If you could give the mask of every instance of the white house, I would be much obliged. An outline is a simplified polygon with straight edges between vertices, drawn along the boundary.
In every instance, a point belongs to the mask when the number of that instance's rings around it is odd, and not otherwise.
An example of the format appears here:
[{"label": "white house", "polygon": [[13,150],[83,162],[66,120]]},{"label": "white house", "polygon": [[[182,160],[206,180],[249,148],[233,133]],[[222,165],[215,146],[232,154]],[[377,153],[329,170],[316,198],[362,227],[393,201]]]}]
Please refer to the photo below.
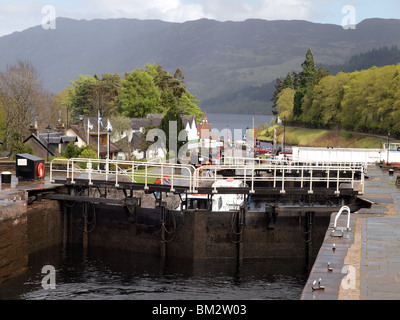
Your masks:
[{"label": "white house", "polygon": [[[144,128],[147,126],[152,126],[159,127],[164,116],[163,114],[150,114],[145,118],[130,118],[130,129],[115,136],[113,142],[121,141],[125,138],[130,145],[131,153],[134,157],[136,159],[152,158],[157,157],[164,159],[166,158],[166,149],[161,147],[156,143],[151,146],[146,152],[140,151],[141,147],[142,136],[144,132]],[[189,143],[197,143],[198,141],[197,125],[195,116],[191,115],[182,115],[183,124],[186,132]],[[125,160],[126,156],[124,152],[120,151],[118,155],[118,159]]]},{"label": "white house", "polygon": [[[110,140],[109,142],[109,136],[103,127],[98,130],[97,125],[97,117],[85,117],[76,125],[71,125],[66,128],[65,135],[68,137],[76,137],[75,145],[79,147],[85,146],[89,144],[98,153],[100,157],[104,159],[109,156],[111,160],[112,159],[116,159],[118,154],[121,150]],[[107,122],[108,119],[102,119]],[[89,123],[90,123],[92,127],[89,127]]]}]

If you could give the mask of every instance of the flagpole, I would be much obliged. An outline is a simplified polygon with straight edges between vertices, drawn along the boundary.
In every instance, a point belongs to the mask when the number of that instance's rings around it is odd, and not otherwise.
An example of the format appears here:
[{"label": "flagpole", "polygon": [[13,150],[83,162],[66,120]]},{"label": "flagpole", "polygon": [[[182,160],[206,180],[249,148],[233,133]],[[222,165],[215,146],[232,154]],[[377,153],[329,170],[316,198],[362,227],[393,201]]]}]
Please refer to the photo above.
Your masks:
[{"label": "flagpole", "polygon": [[89,129],[90,131],[89,124],[89,119],[88,117],[88,121],[87,136],[87,145],[89,145]]},{"label": "flagpole", "polygon": [[98,152],[98,157],[100,160],[100,114],[98,110],[98,150],[97,148]]},{"label": "flagpole", "polygon": [[109,135],[109,131],[107,131],[107,159],[109,159],[110,146]]}]

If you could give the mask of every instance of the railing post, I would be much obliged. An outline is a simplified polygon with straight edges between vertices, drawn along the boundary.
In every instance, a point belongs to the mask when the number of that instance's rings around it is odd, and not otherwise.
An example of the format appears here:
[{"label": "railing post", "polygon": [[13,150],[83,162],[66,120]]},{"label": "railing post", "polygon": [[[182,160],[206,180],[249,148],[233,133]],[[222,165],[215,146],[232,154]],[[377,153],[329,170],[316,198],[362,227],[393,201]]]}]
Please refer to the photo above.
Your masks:
[{"label": "railing post", "polygon": [[74,181],[74,160],[71,160],[71,182],[72,184],[76,183]]},{"label": "railing post", "polygon": [[89,185],[92,185],[91,179],[92,167],[92,163],[90,158],[88,159],[89,161],[89,175],[88,173],[89,181]]},{"label": "railing post", "polygon": [[304,167],[302,167],[301,170],[301,188],[303,188],[304,184]]},{"label": "railing post", "polygon": [[118,175],[119,167],[116,163],[115,165],[116,167],[115,182],[115,187],[119,187],[118,179]]},{"label": "railing post", "polygon": [[285,169],[286,165],[285,164],[282,168],[282,186],[280,192],[280,193],[284,194],[285,192],[284,186],[285,182]]},{"label": "railing post", "polygon": [[337,169],[337,187],[335,193],[336,194],[340,194],[339,188],[340,184],[340,169]]},{"label": "railing post", "polygon": [[173,188],[174,182],[174,176],[175,172],[174,167],[173,165],[171,168],[171,187],[170,191],[173,192],[176,190]]},{"label": "railing post", "polygon": [[248,192],[252,193],[255,193],[254,186],[254,166],[252,169],[251,184],[251,190]]},{"label": "railing post", "polygon": [[54,160],[50,162],[49,172],[50,174],[50,182],[54,182],[52,178],[52,165]]},{"label": "railing post", "polygon": [[313,180],[313,170],[314,169],[310,168],[310,181],[309,179],[310,183],[310,188],[308,192],[309,194],[313,194],[312,184]]},{"label": "railing post", "polygon": [[329,189],[329,183],[330,173],[330,169],[328,166],[327,171],[327,189]]},{"label": "railing post", "polygon": [[217,178],[216,180],[217,174],[216,168],[215,166],[214,173],[214,188],[213,193],[218,193],[217,189],[216,188],[216,184]]},{"label": "railing post", "polygon": [[148,166],[146,162],[145,167],[145,183],[144,190],[148,190],[149,189],[148,185],[147,176]]}]

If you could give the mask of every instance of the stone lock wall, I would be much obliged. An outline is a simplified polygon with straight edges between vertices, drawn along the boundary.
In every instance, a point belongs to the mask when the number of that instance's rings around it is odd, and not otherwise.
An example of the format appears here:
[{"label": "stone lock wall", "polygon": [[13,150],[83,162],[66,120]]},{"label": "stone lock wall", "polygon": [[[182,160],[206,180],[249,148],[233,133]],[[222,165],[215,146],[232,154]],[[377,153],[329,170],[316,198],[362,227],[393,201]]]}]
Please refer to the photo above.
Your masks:
[{"label": "stone lock wall", "polygon": [[20,201],[12,202],[3,200],[5,201],[0,201],[0,283],[13,276],[19,275],[26,270],[28,259],[28,247],[27,224],[27,210],[25,201]]},{"label": "stone lock wall", "polygon": [[59,203],[56,201],[44,201],[36,202],[28,206],[25,200],[18,200],[14,201],[6,199],[0,199],[0,283],[1,283],[26,271],[29,259],[29,255],[43,249],[62,243],[62,236],[63,232],[62,223],[62,216]]}]

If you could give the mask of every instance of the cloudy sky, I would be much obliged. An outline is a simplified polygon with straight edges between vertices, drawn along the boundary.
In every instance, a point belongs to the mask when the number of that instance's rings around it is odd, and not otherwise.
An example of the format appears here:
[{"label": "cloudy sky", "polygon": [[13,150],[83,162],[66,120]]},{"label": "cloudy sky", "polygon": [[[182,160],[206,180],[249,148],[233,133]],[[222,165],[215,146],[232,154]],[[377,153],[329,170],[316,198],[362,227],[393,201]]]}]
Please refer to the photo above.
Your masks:
[{"label": "cloudy sky", "polygon": [[[220,21],[241,21],[251,18],[257,18],[269,20],[287,20],[298,19],[321,23],[329,23],[341,25],[343,20],[350,14],[354,16],[356,24],[367,18],[395,18],[400,19],[400,0],[383,0],[379,1],[373,0],[111,0],[16,0],[0,0],[0,36],[6,35],[16,31],[21,31],[30,27],[40,25],[51,16],[62,17],[67,17],[75,19],[118,18],[158,19],[173,22],[181,22],[203,18],[214,19]],[[354,14],[344,8],[349,5],[353,7]]]}]

